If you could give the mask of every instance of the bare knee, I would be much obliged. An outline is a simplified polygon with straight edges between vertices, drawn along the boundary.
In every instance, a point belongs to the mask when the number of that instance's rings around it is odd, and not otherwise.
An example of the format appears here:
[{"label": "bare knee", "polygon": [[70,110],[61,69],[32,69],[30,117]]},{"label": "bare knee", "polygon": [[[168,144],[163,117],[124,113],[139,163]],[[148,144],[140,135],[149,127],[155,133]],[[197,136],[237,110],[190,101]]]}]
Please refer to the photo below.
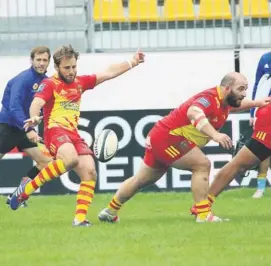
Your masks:
[{"label": "bare knee", "polygon": [[66,169],[71,169],[77,166],[79,162],[79,160],[78,156],[72,156],[70,157],[66,157],[63,159],[63,163],[64,163]]},{"label": "bare knee", "polygon": [[96,183],[97,179],[97,173],[95,169],[91,168],[92,169],[87,169],[87,173],[86,171],[88,178],[88,180],[95,181]]},{"label": "bare knee", "polygon": [[209,173],[211,168],[211,164],[210,160],[206,157],[201,159],[200,159],[192,170],[194,172],[207,172]]},{"label": "bare knee", "polygon": [[77,154],[69,154],[65,155],[61,154],[57,154],[56,158],[62,160],[64,164],[66,169],[68,170],[72,169],[77,166],[79,162],[79,158]]},{"label": "bare knee", "polygon": [[234,167],[233,165],[232,171],[236,172],[234,173],[242,174],[249,170],[250,167],[246,165],[239,165],[241,166],[236,165]]},{"label": "bare knee", "polygon": [[62,160],[64,164],[66,169],[69,170],[75,168],[79,163],[79,157],[75,148],[72,143],[66,143],[62,145],[61,145],[58,150],[57,153],[56,158]]}]

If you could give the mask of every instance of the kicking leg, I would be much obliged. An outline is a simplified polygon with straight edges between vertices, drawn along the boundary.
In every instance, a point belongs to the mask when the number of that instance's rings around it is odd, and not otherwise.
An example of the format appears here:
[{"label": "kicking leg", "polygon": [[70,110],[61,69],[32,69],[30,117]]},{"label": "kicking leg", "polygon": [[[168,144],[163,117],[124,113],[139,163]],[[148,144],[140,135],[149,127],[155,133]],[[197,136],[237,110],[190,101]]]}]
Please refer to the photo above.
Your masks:
[{"label": "kicking leg", "polygon": [[47,166],[42,169],[36,177],[32,180],[28,178],[24,179],[21,183],[16,191],[13,195],[11,199],[10,205],[13,210],[17,209],[23,201],[27,200],[30,195],[39,188],[46,183],[65,173],[77,165],[78,161],[78,157],[77,153],[73,144],[67,142],[61,145],[57,151],[56,159],[48,163]]}]

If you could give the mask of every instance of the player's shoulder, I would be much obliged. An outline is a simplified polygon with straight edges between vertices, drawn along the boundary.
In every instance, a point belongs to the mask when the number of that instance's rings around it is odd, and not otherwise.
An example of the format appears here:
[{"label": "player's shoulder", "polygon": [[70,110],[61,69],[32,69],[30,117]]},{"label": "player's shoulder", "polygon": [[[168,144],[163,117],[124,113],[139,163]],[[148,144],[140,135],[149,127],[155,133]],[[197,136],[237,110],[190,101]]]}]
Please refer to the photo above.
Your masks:
[{"label": "player's shoulder", "polygon": [[32,76],[32,72],[30,67],[29,69],[24,70],[20,72],[9,81],[21,81],[25,83],[26,83],[30,80],[28,79]]},{"label": "player's shoulder", "polygon": [[264,53],[261,57],[260,60],[265,60],[270,61],[271,59],[271,52],[266,52],[268,53]]},{"label": "player's shoulder", "polygon": [[57,83],[53,77],[47,77],[49,78],[45,78],[40,84],[36,92],[40,93],[41,92],[45,90],[43,89],[55,89],[57,87]]},{"label": "player's shoulder", "polygon": [[213,88],[209,88],[204,90],[197,95],[200,97],[215,98],[217,96],[218,92],[218,88],[216,87],[211,87]]},{"label": "player's shoulder", "polygon": [[80,81],[78,82],[85,80],[85,79],[96,78],[96,75],[94,74],[90,74],[88,75],[84,75],[76,76],[75,81]]},{"label": "player's shoulder", "polygon": [[217,87],[213,87],[211,88],[206,89],[199,93],[195,95],[194,100],[194,102],[198,102],[203,105],[203,106],[208,107],[212,105],[215,103],[217,96],[218,98]]}]

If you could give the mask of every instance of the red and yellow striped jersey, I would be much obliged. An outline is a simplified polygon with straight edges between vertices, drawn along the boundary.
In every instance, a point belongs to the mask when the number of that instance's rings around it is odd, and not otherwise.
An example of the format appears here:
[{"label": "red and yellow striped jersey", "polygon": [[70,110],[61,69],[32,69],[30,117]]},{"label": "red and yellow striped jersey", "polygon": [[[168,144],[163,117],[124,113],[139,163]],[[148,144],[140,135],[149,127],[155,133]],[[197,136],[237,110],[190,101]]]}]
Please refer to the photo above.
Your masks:
[{"label": "red and yellow striped jersey", "polygon": [[93,89],[96,84],[96,75],[77,76],[73,83],[69,84],[66,83],[57,76],[59,75],[54,75],[54,76],[43,81],[40,85],[35,96],[41,98],[46,101],[46,103],[43,108],[44,124],[44,130],[49,129],[55,127],[59,127],[67,129],[72,131],[77,130],[78,122],[80,114],[80,110],[81,96],[83,92],[89,89]]},{"label": "red and yellow striped jersey", "polygon": [[161,119],[158,123],[169,130],[169,135],[182,136],[196,144],[198,146],[202,147],[207,144],[210,140],[208,136],[202,133],[195,128],[191,123],[187,116],[187,111],[189,107],[193,105],[198,107],[204,112],[210,123],[214,128],[218,130],[224,125],[227,118],[229,114],[231,107],[223,105],[221,92],[219,87],[213,87],[215,88],[208,89],[201,92],[192,97],[175,109],[168,115]]}]

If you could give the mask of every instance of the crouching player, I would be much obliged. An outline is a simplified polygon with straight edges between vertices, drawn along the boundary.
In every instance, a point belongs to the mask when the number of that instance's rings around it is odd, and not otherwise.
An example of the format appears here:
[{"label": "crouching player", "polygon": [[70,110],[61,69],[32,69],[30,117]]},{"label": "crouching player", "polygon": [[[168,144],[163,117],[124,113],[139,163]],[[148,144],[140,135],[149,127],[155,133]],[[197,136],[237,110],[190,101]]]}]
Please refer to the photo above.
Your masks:
[{"label": "crouching player", "polygon": [[239,73],[234,72],[225,75],[221,82],[220,86],[209,89],[197,94],[182,104],[161,120],[157,122],[150,132],[147,138],[144,160],[138,172],[132,177],[125,180],[107,207],[100,212],[98,216],[100,221],[113,222],[119,221],[118,213],[123,204],[129,200],[140,189],[149,184],[154,183],[162,177],[169,167],[180,169],[188,170],[192,172],[192,189],[195,205],[197,211],[196,222],[220,222],[221,218],[215,216],[212,212],[207,196],[209,185],[209,177],[211,165],[207,157],[201,150],[211,139],[218,143],[224,148],[229,149],[232,147],[232,142],[229,136],[217,131],[224,125],[231,110],[235,110],[248,109],[252,106],[263,106],[267,104],[266,100],[256,101],[244,100],[248,84],[246,78]]}]

